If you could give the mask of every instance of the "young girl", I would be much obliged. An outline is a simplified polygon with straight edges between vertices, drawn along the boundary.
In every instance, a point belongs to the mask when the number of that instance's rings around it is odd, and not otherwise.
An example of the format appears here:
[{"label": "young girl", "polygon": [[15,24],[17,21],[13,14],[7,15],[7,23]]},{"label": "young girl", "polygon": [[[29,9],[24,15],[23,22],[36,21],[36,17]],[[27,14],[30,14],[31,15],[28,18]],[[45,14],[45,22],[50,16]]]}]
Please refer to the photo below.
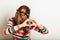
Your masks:
[{"label": "young girl", "polygon": [[12,34],[13,38],[13,40],[31,40],[30,36],[29,38],[30,32],[30,30],[33,29],[38,32],[42,33],[43,34],[47,34],[48,32],[48,31],[45,27],[40,24],[39,24],[33,19],[29,18],[30,14],[30,10],[29,7],[28,7],[24,5],[23,5],[20,7],[19,8],[16,13],[14,18],[13,16],[12,18],[8,20],[7,28],[8,29],[4,30],[4,34]]}]

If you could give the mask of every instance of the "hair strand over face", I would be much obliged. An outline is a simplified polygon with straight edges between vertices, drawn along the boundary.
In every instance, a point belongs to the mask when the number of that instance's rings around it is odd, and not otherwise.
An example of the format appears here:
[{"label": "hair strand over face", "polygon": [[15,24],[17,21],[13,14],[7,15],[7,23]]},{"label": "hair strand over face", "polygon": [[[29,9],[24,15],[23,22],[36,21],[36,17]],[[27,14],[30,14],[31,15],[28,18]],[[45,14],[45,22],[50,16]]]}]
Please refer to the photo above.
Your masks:
[{"label": "hair strand over face", "polygon": [[[27,14],[29,14],[29,15],[26,15],[28,19],[29,17],[30,13],[30,11],[29,7],[28,7],[24,5],[22,5],[22,6],[18,8],[16,13],[15,16],[15,20],[18,25],[18,21],[21,21],[17,19],[19,18],[17,17],[21,17],[18,15],[20,15],[21,9],[25,9]],[[19,12],[19,13],[18,14],[18,12]]]}]

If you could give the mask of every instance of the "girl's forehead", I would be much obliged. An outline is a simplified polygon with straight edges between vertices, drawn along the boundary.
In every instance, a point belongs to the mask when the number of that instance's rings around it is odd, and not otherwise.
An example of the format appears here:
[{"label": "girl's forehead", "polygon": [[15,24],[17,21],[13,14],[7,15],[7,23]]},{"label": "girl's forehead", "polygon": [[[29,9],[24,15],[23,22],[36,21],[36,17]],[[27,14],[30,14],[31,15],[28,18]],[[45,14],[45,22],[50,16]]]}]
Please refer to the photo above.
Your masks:
[{"label": "girl's forehead", "polygon": [[26,12],[26,9],[21,9],[21,11]]}]

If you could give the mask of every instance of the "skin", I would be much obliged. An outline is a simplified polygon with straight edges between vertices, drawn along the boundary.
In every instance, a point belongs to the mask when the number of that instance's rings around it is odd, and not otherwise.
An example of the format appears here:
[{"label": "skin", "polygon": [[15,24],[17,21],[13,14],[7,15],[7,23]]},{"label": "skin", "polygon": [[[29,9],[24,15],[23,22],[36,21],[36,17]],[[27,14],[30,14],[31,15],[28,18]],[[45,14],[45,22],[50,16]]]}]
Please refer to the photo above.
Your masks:
[{"label": "skin", "polygon": [[[29,31],[29,26],[25,26],[25,25],[28,25],[26,24],[27,21],[24,21],[28,19],[27,15],[24,14],[26,13],[26,9],[23,9],[23,8],[21,9],[21,13],[19,11],[17,12],[18,13],[18,26],[19,27],[17,31],[19,32],[19,30],[23,29],[24,30],[24,35],[26,35],[28,32]],[[22,23],[25,22],[25,23]],[[24,27],[23,26],[24,25]],[[20,26],[19,26],[20,25]],[[22,26],[21,25],[22,25]]]},{"label": "skin", "polygon": [[[26,35],[29,31],[30,28],[28,27],[31,26],[27,24],[27,21],[30,21],[28,20],[32,21],[33,24],[31,24],[37,26],[39,24],[37,23],[36,22],[36,21],[29,18],[26,16],[29,15],[31,15],[27,13],[27,15],[26,14],[26,9],[22,8],[21,11],[17,11],[16,13],[18,14],[15,14],[19,16],[17,18],[18,30],[17,29],[18,33],[22,28],[24,31],[24,35]],[[43,26],[39,25],[40,28]]]},{"label": "skin", "polygon": [[[24,14],[25,12],[26,14],[26,9],[20,9],[22,10],[20,11],[24,13],[21,13],[18,11],[17,10],[18,15],[17,13],[18,17],[18,21],[17,24],[21,24],[27,19],[28,19],[26,15]],[[21,14],[22,14],[22,15],[21,16]]]},{"label": "skin", "polygon": [[26,9],[22,9],[21,10],[23,13],[22,12],[23,16],[22,14],[22,19],[24,22],[27,18],[27,16],[23,14],[26,13]]}]

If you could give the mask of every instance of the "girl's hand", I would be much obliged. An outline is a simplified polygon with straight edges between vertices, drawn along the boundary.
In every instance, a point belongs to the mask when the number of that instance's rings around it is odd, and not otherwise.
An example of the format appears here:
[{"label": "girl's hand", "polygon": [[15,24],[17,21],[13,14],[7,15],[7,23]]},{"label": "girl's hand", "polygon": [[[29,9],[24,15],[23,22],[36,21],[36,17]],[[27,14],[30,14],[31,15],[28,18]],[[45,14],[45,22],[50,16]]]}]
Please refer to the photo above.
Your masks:
[{"label": "girl's hand", "polygon": [[27,20],[28,21],[30,20],[29,19],[25,20],[21,25],[20,23],[18,26],[19,29],[26,26],[30,26],[27,24]]},{"label": "girl's hand", "polygon": [[30,18],[29,21],[33,23],[31,25],[37,26],[37,22],[33,19]]},{"label": "girl's hand", "polygon": [[30,22],[31,20],[33,24],[31,25],[34,25],[36,27],[37,26],[42,29],[43,29],[43,26],[41,24],[40,25],[38,21],[37,23],[35,19],[30,19]]}]

